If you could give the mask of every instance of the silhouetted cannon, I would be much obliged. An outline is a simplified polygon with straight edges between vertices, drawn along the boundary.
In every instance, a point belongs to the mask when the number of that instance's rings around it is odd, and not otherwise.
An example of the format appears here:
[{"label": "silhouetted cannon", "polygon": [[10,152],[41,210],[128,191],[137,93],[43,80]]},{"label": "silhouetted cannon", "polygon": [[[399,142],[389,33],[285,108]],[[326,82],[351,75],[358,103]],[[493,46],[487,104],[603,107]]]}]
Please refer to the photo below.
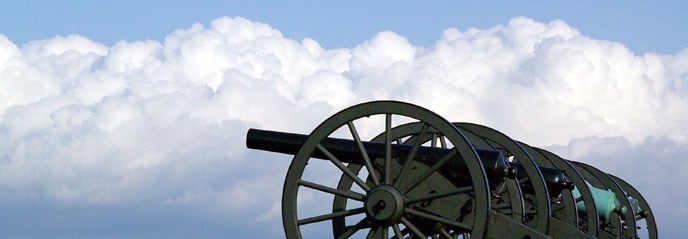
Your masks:
[{"label": "silhouetted cannon", "polygon": [[[250,129],[247,134],[246,142],[247,148],[286,154],[295,155],[307,139],[309,135],[254,129]],[[505,177],[522,179],[527,177],[521,163],[508,163],[499,150],[475,149],[486,171],[490,185],[493,189],[503,181]],[[364,165],[364,159],[355,141],[351,140],[335,138],[327,138],[319,143],[343,163]],[[549,192],[553,195],[559,195],[563,189],[573,190],[573,185],[562,172],[556,169],[544,167],[539,167],[547,185]],[[471,180],[468,174],[454,173],[467,171],[467,167],[463,160],[457,156],[439,170],[442,174],[451,179],[458,186],[466,186]],[[433,165],[450,153],[451,149],[432,147],[426,147],[420,146],[414,160],[429,165]],[[384,158],[385,152],[385,144],[381,142],[362,142],[364,148],[371,159]],[[399,159],[405,158],[410,152],[413,146],[406,144],[393,144],[391,148],[392,158]],[[311,157],[322,159],[328,159],[326,155],[319,151],[314,153]]]}]

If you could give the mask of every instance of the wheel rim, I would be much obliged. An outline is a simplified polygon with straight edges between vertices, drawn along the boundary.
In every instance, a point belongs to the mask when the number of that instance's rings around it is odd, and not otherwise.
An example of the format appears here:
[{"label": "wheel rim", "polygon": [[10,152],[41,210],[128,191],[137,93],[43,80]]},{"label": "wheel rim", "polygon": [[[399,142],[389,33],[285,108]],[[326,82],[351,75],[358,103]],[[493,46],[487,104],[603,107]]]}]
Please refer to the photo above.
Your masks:
[{"label": "wheel rim", "polygon": [[536,202],[530,204],[535,207],[535,212],[529,212],[533,217],[528,224],[536,230],[543,233],[547,234],[549,228],[549,224],[551,213],[550,197],[543,177],[531,155],[518,143],[499,131],[485,126],[469,123],[458,123],[458,127],[474,142],[478,142],[482,141],[491,148],[502,148],[507,152],[514,156],[514,160],[522,164],[527,174],[527,181],[521,180],[518,185],[522,187],[526,184],[530,184],[535,193],[528,198]]}]

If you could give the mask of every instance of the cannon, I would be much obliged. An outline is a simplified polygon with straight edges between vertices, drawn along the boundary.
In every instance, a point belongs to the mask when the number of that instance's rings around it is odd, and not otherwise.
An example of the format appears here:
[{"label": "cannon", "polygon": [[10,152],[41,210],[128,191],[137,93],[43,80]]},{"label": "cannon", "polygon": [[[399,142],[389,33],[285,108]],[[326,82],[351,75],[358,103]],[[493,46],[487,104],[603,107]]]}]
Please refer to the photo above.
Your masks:
[{"label": "cannon", "polygon": [[[247,134],[247,148],[294,155],[307,139],[307,135],[271,131],[255,129],[250,129]],[[523,179],[527,177],[521,164],[516,162],[508,163],[499,150],[475,149],[486,171],[491,189],[495,189],[506,177]],[[320,143],[323,148],[328,149],[331,155],[345,163],[363,165],[365,160],[359,152],[355,141],[351,140],[334,138],[327,138]],[[543,167],[538,167],[542,173],[549,191],[559,194],[564,189],[574,190],[574,184],[568,180],[562,172],[556,169]],[[445,167],[437,170],[458,186],[469,184],[471,179],[462,174],[452,174],[452,169],[460,171],[466,170],[466,166],[461,158],[455,157],[448,161]],[[433,165],[445,155],[450,154],[450,149],[418,146],[414,159],[427,165]],[[384,144],[377,142],[361,142],[369,158],[383,158],[385,153]],[[393,144],[391,148],[392,158],[401,158],[398,156],[407,155],[412,150],[412,146],[407,144]],[[328,159],[327,155],[322,152],[315,152],[311,157],[321,159]]]},{"label": "cannon", "polygon": [[[248,148],[293,155],[284,184],[282,202],[282,219],[286,238],[578,238],[658,238],[652,210],[640,193],[618,177],[604,173],[590,165],[563,159],[552,153],[512,139],[498,131],[485,126],[469,123],[453,123],[422,107],[398,101],[374,101],[349,107],[328,118],[308,135],[253,129],[248,130],[246,142]],[[380,133],[369,140],[361,140],[361,132],[371,132],[376,126],[381,128]],[[329,200],[332,207],[324,206]]]}]

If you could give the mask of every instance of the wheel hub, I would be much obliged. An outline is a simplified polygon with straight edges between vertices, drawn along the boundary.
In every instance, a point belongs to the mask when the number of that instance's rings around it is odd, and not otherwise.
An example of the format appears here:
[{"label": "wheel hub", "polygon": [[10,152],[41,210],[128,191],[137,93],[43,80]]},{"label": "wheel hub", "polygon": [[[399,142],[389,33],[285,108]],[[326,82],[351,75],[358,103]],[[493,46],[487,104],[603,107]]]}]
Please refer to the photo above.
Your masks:
[{"label": "wheel hub", "polygon": [[400,219],[404,211],[404,199],[401,193],[395,188],[389,185],[380,185],[371,189],[368,194],[367,198],[365,202],[366,214],[370,217],[378,221],[389,222],[389,223],[396,222]]}]

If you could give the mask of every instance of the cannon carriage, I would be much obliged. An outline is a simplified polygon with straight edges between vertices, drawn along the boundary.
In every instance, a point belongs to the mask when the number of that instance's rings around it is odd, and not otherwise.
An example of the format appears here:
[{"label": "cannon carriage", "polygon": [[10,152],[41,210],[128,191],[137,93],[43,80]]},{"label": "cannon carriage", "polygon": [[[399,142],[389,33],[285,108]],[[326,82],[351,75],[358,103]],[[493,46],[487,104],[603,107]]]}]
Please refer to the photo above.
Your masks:
[{"label": "cannon carriage", "polygon": [[[619,178],[605,173],[589,165],[564,159],[552,153],[512,139],[498,131],[485,126],[468,123],[452,123],[423,107],[396,101],[374,101],[353,106],[339,112],[327,119],[308,135],[304,135],[253,129],[249,130],[246,143],[248,148],[294,155],[284,183],[282,203],[282,218],[287,238],[329,237],[338,238],[637,238],[641,237],[658,238],[651,208],[637,190]],[[314,205],[304,198],[312,194],[321,194],[333,206],[325,211],[312,212]],[[367,141],[361,138],[360,125],[370,128],[378,127],[380,133]],[[316,166],[324,164],[334,170],[339,180],[324,179],[335,177]]]}]

